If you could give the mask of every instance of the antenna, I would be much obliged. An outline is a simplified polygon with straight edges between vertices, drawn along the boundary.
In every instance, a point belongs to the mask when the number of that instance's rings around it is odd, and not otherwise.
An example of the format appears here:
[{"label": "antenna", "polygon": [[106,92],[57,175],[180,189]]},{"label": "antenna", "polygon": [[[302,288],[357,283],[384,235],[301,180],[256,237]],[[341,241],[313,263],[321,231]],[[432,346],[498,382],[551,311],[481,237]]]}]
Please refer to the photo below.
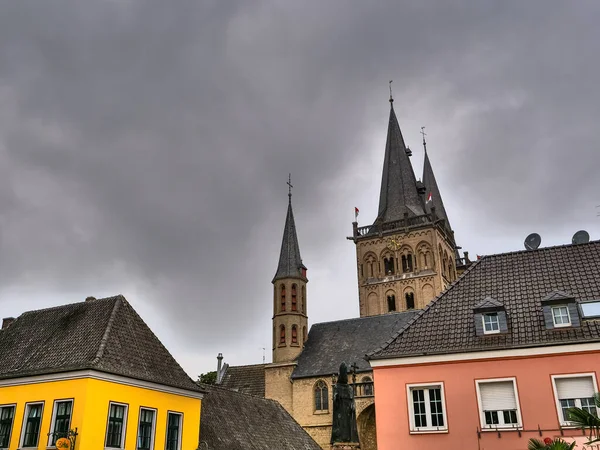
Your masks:
[{"label": "antenna", "polygon": [[389,98],[390,103],[393,103],[394,99],[393,101],[392,88],[392,84],[393,80],[390,80],[389,83],[390,99]]},{"label": "antenna", "polygon": [[588,232],[584,230],[580,230],[573,235],[572,240],[572,244],[581,244],[588,243],[590,239],[590,237]]},{"label": "antenna", "polygon": [[540,235],[536,233],[532,233],[525,238],[524,245],[526,250],[533,250],[538,249],[541,243],[541,237]]}]

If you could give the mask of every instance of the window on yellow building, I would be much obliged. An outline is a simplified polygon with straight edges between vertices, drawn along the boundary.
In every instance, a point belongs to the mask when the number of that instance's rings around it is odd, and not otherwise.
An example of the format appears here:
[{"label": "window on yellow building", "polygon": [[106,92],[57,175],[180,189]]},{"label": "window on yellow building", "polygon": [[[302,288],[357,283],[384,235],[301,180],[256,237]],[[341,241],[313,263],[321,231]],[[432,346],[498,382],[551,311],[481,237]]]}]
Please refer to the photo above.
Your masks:
[{"label": "window on yellow building", "polygon": [[167,429],[166,450],[180,450],[181,436],[181,424],[182,414],[178,413],[170,412],[168,414]]},{"label": "window on yellow building", "polygon": [[14,418],[15,409],[15,405],[5,405],[0,407],[0,449],[7,448],[9,446],[12,429]]},{"label": "window on yellow building", "polygon": [[48,446],[54,446],[57,440],[67,436],[70,426],[73,401],[71,400],[60,400],[54,402],[53,412]]},{"label": "window on yellow building", "polygon": [[21,448],[25,448],[38,447],[40,432],[40,425],[43,412],[43,403],[30,403],[26,404],[24,420],[21,438]]},{"label": "window on yellow building", "polygon": [[107,428],[106,443],[105,447],[110,448],[124,448],[127,417],[127,405],[110,402],[109,405],[109,414]]},{"label": "window on yellow building", "polygon": [[137,446],[137,450],[149,450],[154,448],[154,444],[153,440],[154,436],[155,420],[156,413],[154,409],[142,408],[140,410],[138,430]]}]

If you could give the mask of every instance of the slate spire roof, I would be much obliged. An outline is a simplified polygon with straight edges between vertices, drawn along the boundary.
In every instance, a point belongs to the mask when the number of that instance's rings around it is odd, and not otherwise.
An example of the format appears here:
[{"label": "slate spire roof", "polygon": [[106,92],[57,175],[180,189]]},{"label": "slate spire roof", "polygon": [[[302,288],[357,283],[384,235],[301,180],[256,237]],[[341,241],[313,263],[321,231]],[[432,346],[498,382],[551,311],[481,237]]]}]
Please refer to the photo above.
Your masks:
[{"label": "slate spire roof", "polygon": [[303,278],[303,269],[306,270],[301,258],[293,213],[290,192],[286,219],[283,236],[279,262],[275,276],[273,281],[284,278],[294,277],[297,278]]},{"label": "slate spire roof", "polygon": [[425,192],[426,200],[431,193],[432,200],[425,203],[426,212],[431,212],[431,206],[435,207],[437,217],[446,220],[447,228],[451,229],[447,214],[443,202],[432,167],[430,161],[427,151],[425,146],[425,151],[423,171],[423,177],[422,181],[426,189],[426,194]]},{"label": "slate spire roof", "polygon": [[415,176],[395,113],[393,106],[393,99],[390,99],[390,113],[380,194],[377,222],[388,222],[402,219],[405,212],[410,216],[417,216],[425,214],[423,203],[418,191]]},{"label": "slate spire roof", "polygon": [[0,331],[0,379],[4,379],[82,370],[94,370],[193,391],[201,391],[185,372],[123,296],[97,299],[50,308],[25,312],[8,327]]}]

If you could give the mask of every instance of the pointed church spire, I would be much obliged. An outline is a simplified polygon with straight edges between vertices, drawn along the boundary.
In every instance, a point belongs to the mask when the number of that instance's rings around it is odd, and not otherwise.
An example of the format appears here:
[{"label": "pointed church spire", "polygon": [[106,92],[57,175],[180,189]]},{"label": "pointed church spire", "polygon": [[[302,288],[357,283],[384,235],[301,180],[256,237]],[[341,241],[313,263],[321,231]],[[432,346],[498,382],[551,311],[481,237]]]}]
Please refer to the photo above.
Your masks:
[{"label": "pointed church spire", "polygon": [[431,212],[431,208],[435,206],[436,215],[438,218],[445,219],[447,227],[451,229],[446,212],[431,164],[428,156],[425,138],[424,127],[422,127],[424,154],[423,179],[422,178],[426,191],[426,201],[425,206],[427,212]]},{"label": "pointed church spire", "polygon": [[278,268],[273,281],[284,278],[306,278],[306,268],[303,264],[301,259],[295,224],[292,207],[291,200],[292,195],[291,190],[293,186],[291,184],[291,173],[288,182],[289,191],[288,196],[289,200],[286,219],[283,236]]},{"label": "pointed church spire", "polygon": [[416,216],[425,214],[422,201],[418,192],[416,178],[409,157],[410,150],[406,148],[393,106],[393,98],[390,90],[390,113],[380,195],[379,208],[377,221],[387,222],[402,219],[407,212],[409,216]]}]

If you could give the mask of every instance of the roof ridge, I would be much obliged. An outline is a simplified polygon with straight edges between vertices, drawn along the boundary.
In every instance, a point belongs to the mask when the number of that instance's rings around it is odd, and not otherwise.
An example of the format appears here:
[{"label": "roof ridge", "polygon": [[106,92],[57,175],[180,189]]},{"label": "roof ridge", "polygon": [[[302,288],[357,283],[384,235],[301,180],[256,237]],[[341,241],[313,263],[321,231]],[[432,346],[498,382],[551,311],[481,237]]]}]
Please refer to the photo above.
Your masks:
[{"label": "roof ridge", "polygon": [[410,319],[408,323],[402,327],[395,333],[380,347],[366,354],[365,357],[368,360],[372,359],[375,354],[384,350],[403,333],[411,326],[443,297],[448,292],[460,283],[466,275],[472,271],[475,267],[479,265],[483,258],[482,258],[474,262],[470,267],[469,267],[453,282],[448,286],[436,297],[418,313]]},{"label": "roof ridge", "polygon": [[225,387],[221,384],[208,384],[204,383],[196,382],[197,385],[202,388],[209,392],[212,389],[216,389],[227,392],[233,393],[250,397],[254,399],[261,399],[276,402],[274,403],[280,404],[275,400],[269,399],[265,397],[248,393]]},{"label": "roof ridge", "polygon": [[319,322],[312,325],[311,328],[317,326],[334,323],[341,322],[356,321],[369,319],[373,319],[377,317],[386,317],[399,315],[410,314],[414,314],[418,310],[407,310],[401,311],[389,312],[382,314],[360,317],[349,318],[334,320],[323,322]]},{"label": "roof ridge", "polygon": [[486,258],[492,258],[510,255],[516,254],[527,253],[534,253],[551,250],[554,250],[568,247],[583,246],[595,244],[600,244],[600,240],[594,240],[584,243],[578,243],[574,244],[572,243],[562,244],[535,249],[529,250],[525,249],[512,251],[508,252],[485,255],[481,256],[480,260]]},{"label": "roof ridge", "polygon": [[116,300],[112,310],[103,335],[97,352],[92,362],[92,366],[97,365],[100,361],[104,353],[110,332],[112,330],[112,326],[115,321],[118,310],[120,305],[124,299],[122,295],[115,296]]},{"label": "roof ridge", "polygon": [[234,366],[228,364],[228,369],[231,368],[235,368],[250,367],[265,366],[268,364],[266,363],[259,363],[257,364],[240,365]]}]

